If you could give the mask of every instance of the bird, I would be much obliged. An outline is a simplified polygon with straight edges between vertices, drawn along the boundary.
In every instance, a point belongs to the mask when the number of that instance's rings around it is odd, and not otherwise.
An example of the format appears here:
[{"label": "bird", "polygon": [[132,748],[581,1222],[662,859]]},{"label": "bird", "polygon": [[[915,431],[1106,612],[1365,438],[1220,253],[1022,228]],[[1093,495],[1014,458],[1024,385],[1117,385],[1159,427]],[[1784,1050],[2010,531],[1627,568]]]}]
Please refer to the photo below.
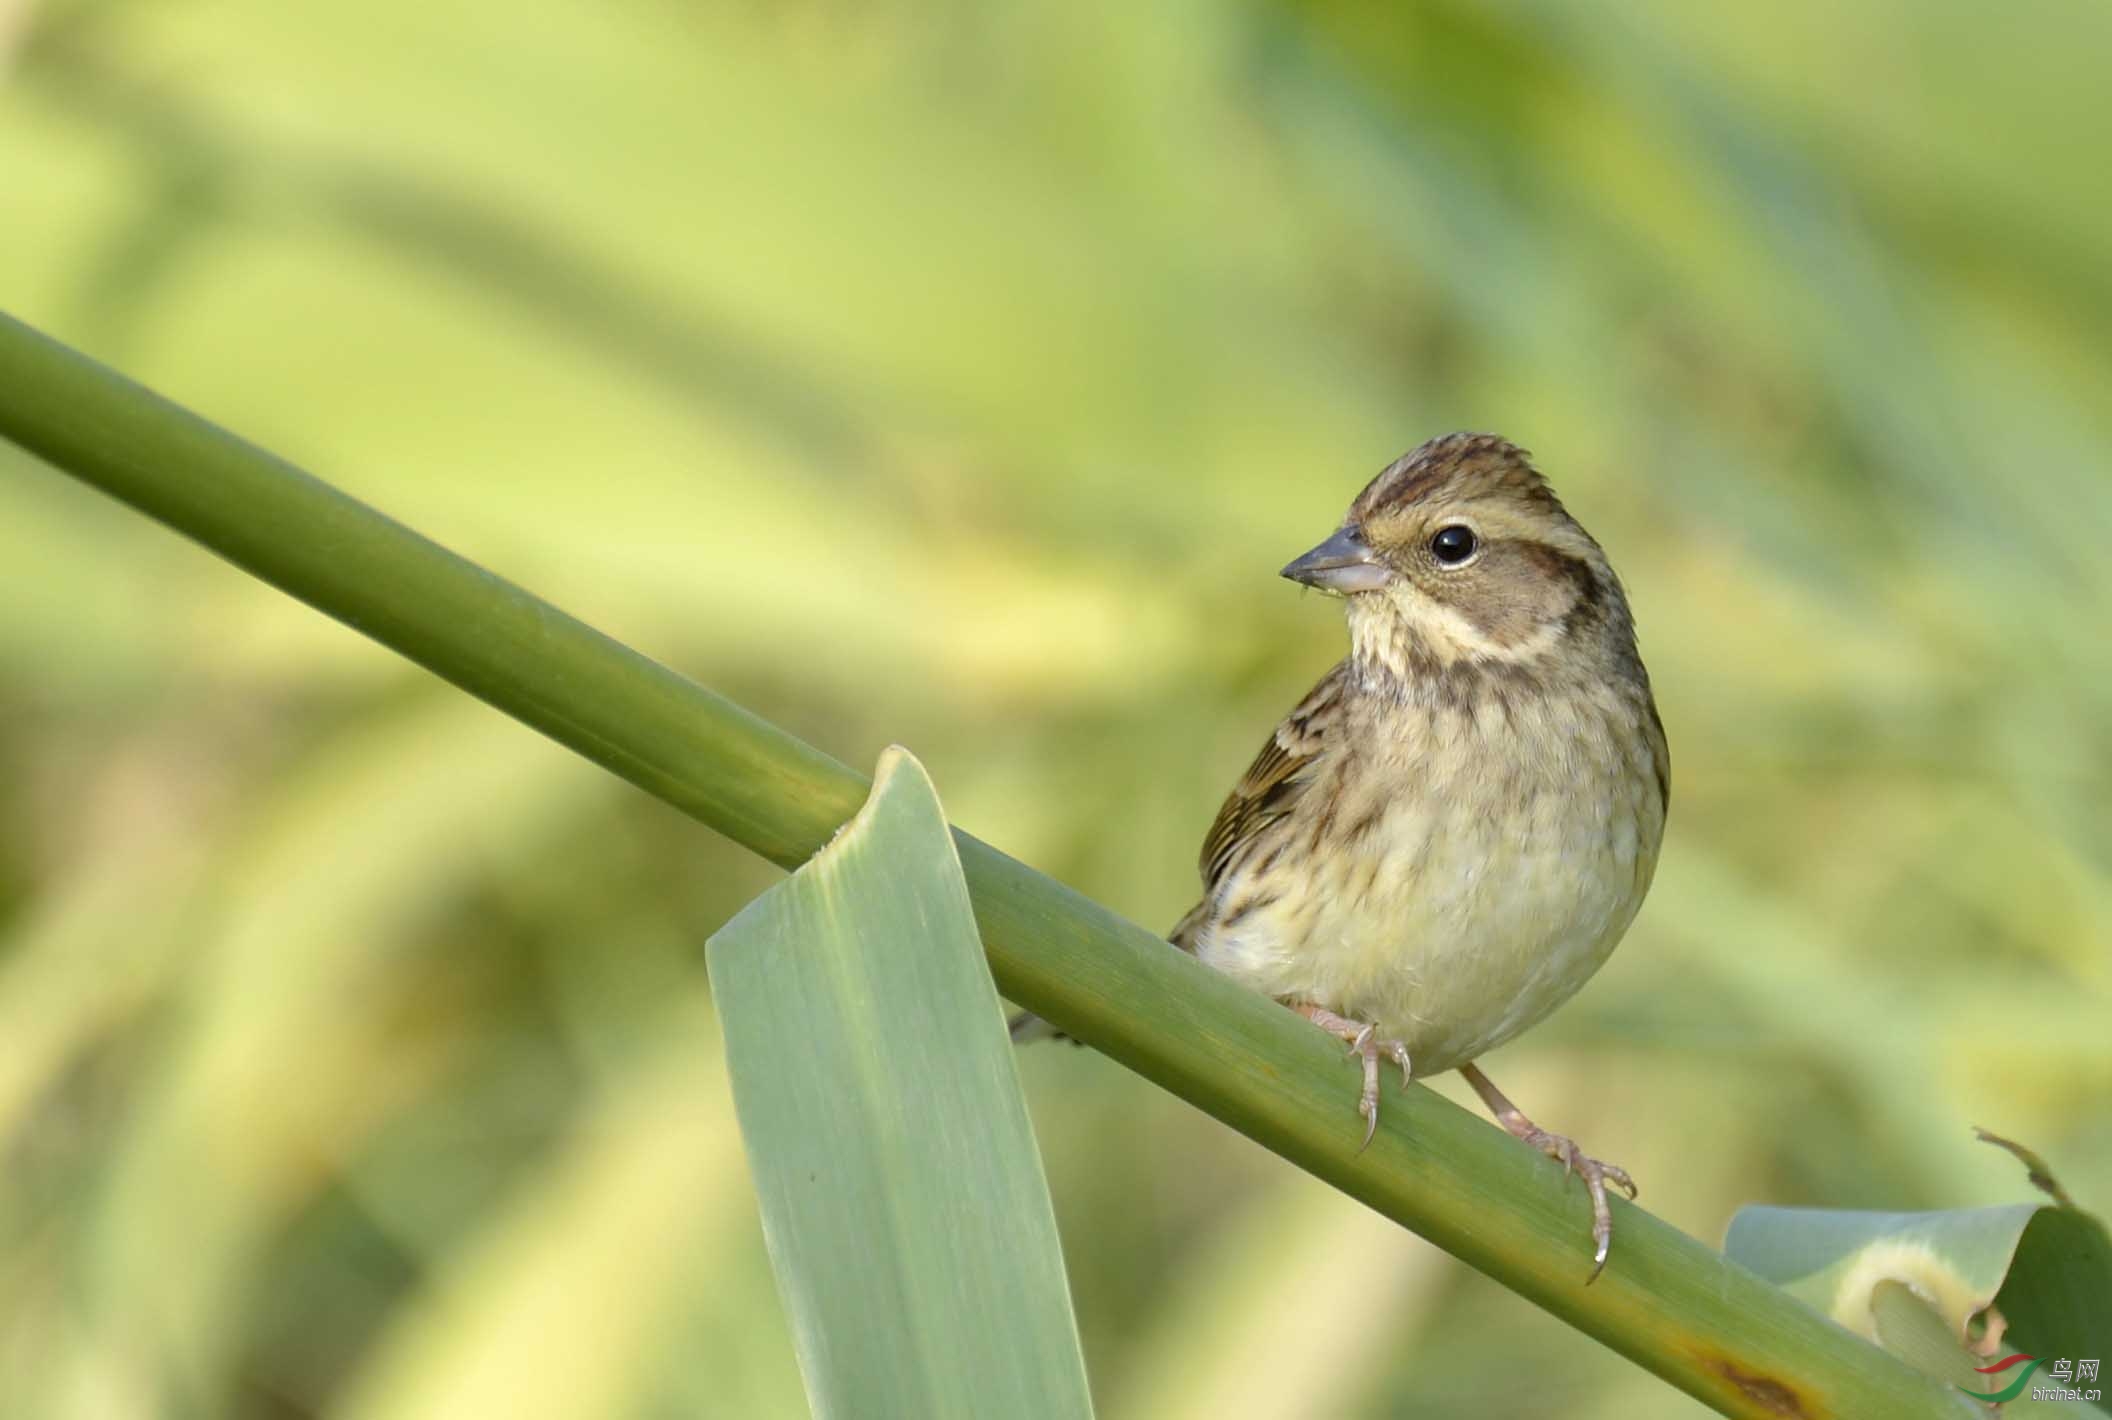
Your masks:
[{"label": "bird", "polygon": [[[1610,1185],[1636,1197],[1632,1177],[1530,1120],[1475,1063],[1560,1007],[1604,964],[1635,918],[1653,878],[1669,806],[1669,751],[1625,591],[1602,548],[1569,513],[1525,450],[1494,434],[1456,433],[1429,440],[1385,467],[1354,499],[1338,529],[1282,569],[1281,576],[1343,600],[1351,649],[1280,723],[1224,802],[1201,845],[1202,898],[1169,935],[1173,944],[1346,1042],[1363,1067],[1358,1107],[1367,1147],[1378,1125],[1381,1063],[1397,1066],[1405,1083],[1458,1070],[1505,1131],[1576,1173],[1590,1196],[1595,1281],[1611,1251]],[[1025,1016],[1014,1022],[1015,1038],[1054,1033]]]}]

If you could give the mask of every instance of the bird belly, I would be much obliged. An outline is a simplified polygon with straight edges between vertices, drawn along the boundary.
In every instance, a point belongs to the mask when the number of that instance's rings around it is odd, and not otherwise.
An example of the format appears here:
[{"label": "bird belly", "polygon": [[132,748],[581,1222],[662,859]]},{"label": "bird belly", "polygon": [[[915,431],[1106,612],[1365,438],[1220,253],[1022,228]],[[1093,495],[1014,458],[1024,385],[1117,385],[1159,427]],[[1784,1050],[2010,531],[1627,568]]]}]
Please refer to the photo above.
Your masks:
[{"label": "bird belly", "polygon": [[[1472,1060],[1536,1023],[1575,993],[1604,962],[1634,917],[1649,881],[1663,816],[1654,789],[1618,772],[1598,783],[1588,774],[1564,781],[1480,783],[1481,792],[1431,793],[1427,783],[1392,800],[1355,842],[1305,856],[1301,872],[1273,874],[1273,901],[1245,884],[1253,910],[1221,913],[1196,943],[1202,960],[1285,1002],[1310,1002],[1377,1026],[1380,1036],[1404,1042],[1417,1075],[1436,1074]],[[1292,842],[1278,859],[1295,856],[1304,843]]]}]

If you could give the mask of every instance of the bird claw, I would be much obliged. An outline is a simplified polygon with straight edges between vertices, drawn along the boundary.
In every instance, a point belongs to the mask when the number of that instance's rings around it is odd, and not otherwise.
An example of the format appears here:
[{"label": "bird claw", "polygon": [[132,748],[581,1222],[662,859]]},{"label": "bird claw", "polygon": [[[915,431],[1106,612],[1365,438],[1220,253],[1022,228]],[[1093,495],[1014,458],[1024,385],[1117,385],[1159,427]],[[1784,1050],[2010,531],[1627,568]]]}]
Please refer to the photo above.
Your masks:
[{"label": "bird claw", "polygon": [[1593,1217],[1594,1265],[1586,1284],[1596,1280],[1605,1267],[1610,1251],[1612,1224],[1606,1189],[1609,1183],[1625,1192],[1632,1201],[1639,1194],[1631,1177],[1621,1167],[1589,1157],[1568,1137],[1552,1133],[1536,1126],[1529,1126],[1521,1131],[1513,1131],[1522,1141],[1555,1159],[1584,1183],[1589,1194]]},{"label": "bird claw", "polygon": [[1525,1116],[1474,1063],[1461,1066],[1461,1073],[1495,1117],[1499,1125],[1514,1137],[1553,1158],[1585,1183],[1592,1207],[1593,1268],[1585,1284],[1595,1281],[1605,1267],[1610,1250],[1612,1223],[1605,1187],[1609,1182],[1626,1193],[1631,1200],[1637,1197],[1638,1189],[1624,1168],[1588,1157],[1569,1138],[1542,1129]]},{"label": "bird claw", "polygon": [[1401,1041],[1376,1039],[1376,1024],[1352,1020],[1317,1006],[1302,1004],[1292,1007],[1312,1022],[1345,1042],[1349,1052],[1362,1060],[1363,1081],[1357,1111],[1367,1124],[1359,1152],[1368,1147],[1375,1136],[1379,1112],[1379,1079],[1381,1058],[1391,1060],[1400,1066],[1404,1087],[1413,1081],[1411,1062],[1405,1045]]}]

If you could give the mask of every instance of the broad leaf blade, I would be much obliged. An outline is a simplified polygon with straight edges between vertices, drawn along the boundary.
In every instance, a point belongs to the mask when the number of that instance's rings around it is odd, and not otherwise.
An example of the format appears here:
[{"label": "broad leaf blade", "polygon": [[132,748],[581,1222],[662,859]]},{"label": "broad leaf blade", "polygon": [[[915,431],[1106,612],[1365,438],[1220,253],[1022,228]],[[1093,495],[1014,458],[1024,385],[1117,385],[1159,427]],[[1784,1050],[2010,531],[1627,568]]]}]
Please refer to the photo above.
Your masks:
[{"label": "broad leaf blade", "polygon": [[2112,1363],[2112,1240],[2100,1219],[2077,1208],[2050,1205],[2040,1208],[2021,1238],[2010,1273],[1997,1299],[1997,1308],[2010,1324],[2004,1350],[2070,1360],[2092,1359],[2100,1362],[2098,1382],[2080,1387],[2100,1393],[2095,1408],[2112,1414],[2112,1385],[2103,1369]]},{"label": "broad leaf blade", "polygon": [[2020,1371],[1984,1377],[1975,1368],[2015,1353],[2029,1354],[2050,1370],[2055,1362],[2112,1361],[2112,1239],[2099,1219],[2072,1204],[2033,1154],[1997,1139],[2033,1168],[2033,1180],[2060,1202],[1919,1213],[1896,1213],[1748,1207],[1734,1217],[1726,1243],[1727,1255],[1927,1373],[1980,1393],[1999,1393]]},{"label": "broad leaf blade", "polygon": [[709,942],[710,976],[724,1027],[735,1100],[771,1255],[817,1416],[1080,1417],[1091,1411],[1051,1205],[955,849],[930,780],[909,754],[892,748],[881,760],[873,793],[856,818],[810,862],[743,911]]}]

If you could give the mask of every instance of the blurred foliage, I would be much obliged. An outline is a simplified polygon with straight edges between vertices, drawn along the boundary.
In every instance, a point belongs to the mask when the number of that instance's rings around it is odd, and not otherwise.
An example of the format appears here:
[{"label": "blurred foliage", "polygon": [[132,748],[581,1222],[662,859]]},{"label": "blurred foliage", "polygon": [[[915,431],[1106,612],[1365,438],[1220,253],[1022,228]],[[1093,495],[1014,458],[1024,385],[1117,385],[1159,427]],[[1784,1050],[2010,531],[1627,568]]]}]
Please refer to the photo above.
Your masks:
[{"label": "blurred foliage", "polygon": [[[1675,811],[1658,886],[1627,946],[1577,1003],[1493,1063],[1511,1095],[1637,1173],[1652,1209],[1711,1241],[1740,1202],[1911,1209],[2019,1200],[2013,1165],[1970,1141],[1970,1122],[2034,1141],[2086,1207],[2112,1202],[2112,458],[2112,109],[2100,97],[2112,12],[2048,0],[1745,7],[1490,0],[1407,5],[785,0],[776,4],[0,0],[0,304],[328,477],[855,763],[913,745],[962,825],[1147,923],[1189,905],[1196,839],[1270,723],[1342,649],[1338,613],[1273,578],[1387,458],[1434,432],[1491,427],[1531,446],[1628,579],[1675,750]],[[802,1406],[703,994],[700,943],[774,874],[664,809],[129,514],[0,450],[0,1409],[24,1416],[796,1415]],[[1103,1415],[1528,1415],[1691,1416],[1693,1403],[1088,1052],[1041,1048],[1024,1061]]]}]

